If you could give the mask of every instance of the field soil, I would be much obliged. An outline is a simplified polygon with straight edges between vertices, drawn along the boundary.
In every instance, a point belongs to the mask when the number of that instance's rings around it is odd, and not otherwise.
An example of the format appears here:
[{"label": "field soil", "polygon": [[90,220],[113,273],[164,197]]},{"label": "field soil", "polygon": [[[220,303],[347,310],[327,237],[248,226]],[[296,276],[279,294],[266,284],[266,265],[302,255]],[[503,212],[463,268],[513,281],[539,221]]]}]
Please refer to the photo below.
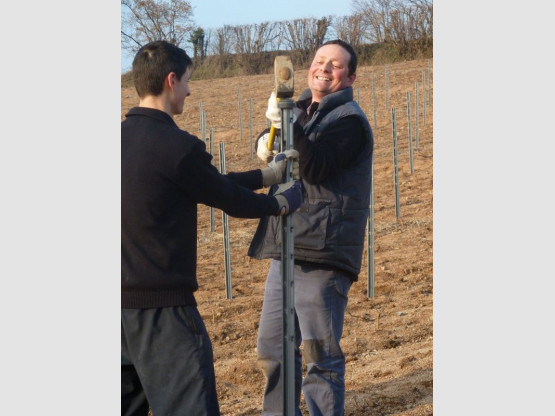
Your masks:
[{"label": "field soil", "polygon": [[[365,249],[361,274],[350,290],[341,345],[346,357],[346,415],[372,415],[421,416],[433,414],[433,109],[430,100],[433,83],[428,77],[430,60],[416,60],[384,66],[359,67],[354,85],[355,100],[359,101],[372,126],[375,138],[374,161],[374,294],[369,293],[368,253]],[[214,209],[214,231],[211,230],[211,208],[200,204],[198,238],[198,279],[200,288],[196,294],[201,314],[213,343],[217,386],[222,415],[260,415],[264,380],[256,360],[256,339],[269,260],[254,260],[245,255],[259,220],[229,219],[232,299],[226,299],[226,290],[222,212]],[[225,143],[226,171],[239,171],[263,167],[250,143],[266,126],[265,112],[268,98],[274,85],[273,75],[257,75],[222,79],[191,81],[191,96],[186,99],[184,113],[174,118],[178,126],[202,139],[200,109],[205,111],[207,150],[212,129],[214,162],[219,168],[219,143]],[[134,88],[121,88],[121,117],[139,101]],[[392,108],[396,110],[398,188],[400,213],[396,209],[395,172]],[[295,99],[307,87],[306,70],[295,71]],[[412,128],[409,132],[406,93],[410,91]],[[416,82],[418,85],[418,133],[415,118]],[[372,88],[374,77],[376,116],[375,121]],[[309,415],[302,399],[303,414]],[[412,153],[408,134],[412,135]],[[427,101],[424,115],[423,97]],[[425,76],[425,92],[421,87]]]}]

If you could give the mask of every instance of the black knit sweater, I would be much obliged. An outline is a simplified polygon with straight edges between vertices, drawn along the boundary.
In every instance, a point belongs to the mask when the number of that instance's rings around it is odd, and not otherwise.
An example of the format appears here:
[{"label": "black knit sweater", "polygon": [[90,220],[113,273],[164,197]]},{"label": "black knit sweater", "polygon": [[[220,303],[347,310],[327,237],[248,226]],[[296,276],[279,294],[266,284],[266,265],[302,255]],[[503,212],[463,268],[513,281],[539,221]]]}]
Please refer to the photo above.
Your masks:
[{"label": "black knit sweater", "polygon": [[192,293],[198,289],[196,274],[197,240],[197,204],[200,203],[220,209],[232,216],[244,218],[256,218],[276,214],[279,209],[276,198],[250,191],[262,187],[262,176],[260,170],[221,175],[211,162],[212,156],[206,152],[205,143],[194,136],[180,129],[169,115],[156,109],[135,107],[126,114],[126,118],[121,124],[121,180],[122,308],[151,308],[197,304]]}]

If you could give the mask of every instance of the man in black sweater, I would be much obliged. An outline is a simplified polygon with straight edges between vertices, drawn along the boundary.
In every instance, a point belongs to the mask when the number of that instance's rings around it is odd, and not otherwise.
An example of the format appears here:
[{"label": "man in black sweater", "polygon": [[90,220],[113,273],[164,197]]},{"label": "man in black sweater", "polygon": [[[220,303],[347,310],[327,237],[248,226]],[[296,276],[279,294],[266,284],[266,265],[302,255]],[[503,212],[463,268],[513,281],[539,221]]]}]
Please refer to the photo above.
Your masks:
[{"label": "man in black sweater", "polygon": [[203,141],[179,128],[172,117],[183,112],[184,100],[190,93],[188,82],[191,74],[192,61],[183,50],[165,41],[156,41],[143,46],[135,57],[132,68],[134,84],[140,99],[139,107],[131,108],[121,126],[122,283],[121,317],[122,321],[121,338],[122,415],[148,415],[149,406],[155,415],[219,415],[214,373],[212,347],[202,319],[197,309],[194,293],[198,288],[196,272],[197,222],[197,203],[218,208],[235,217],[258,218],[294,212],[300,205],[302,198],[299,181],[280,185],[273,196],[257,193],[252,190],[279,184],[282,180],[287,160],[293,158],[293,178],[298,178],[298,152],[292,150],[281,153],[265,169],[221,175],[212,164]]}]

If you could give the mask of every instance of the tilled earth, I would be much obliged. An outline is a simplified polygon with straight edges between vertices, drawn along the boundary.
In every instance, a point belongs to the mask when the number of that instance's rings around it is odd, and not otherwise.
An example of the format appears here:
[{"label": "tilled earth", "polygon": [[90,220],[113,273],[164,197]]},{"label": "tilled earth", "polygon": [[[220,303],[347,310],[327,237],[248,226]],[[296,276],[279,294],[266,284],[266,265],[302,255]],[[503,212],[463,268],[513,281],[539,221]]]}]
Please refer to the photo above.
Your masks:
[{"label": "tilled earth", "polygon": [[[367,115],[375,134],[374,167],[374,297],[368,296],[368,252],[364,253],[362,271],[350,291],[341,346],[346,356],[346,415],[374,415],[421,416],[433,414],[433,109],[429,102],[433,82],[428,82],[430,60],[417,60],[387,65],[387,83],[385,66],[359,67],[354,85],[355,97]],[[222,415],[260,415],[264,380],[256,359],[256,336],[263,299],[264,285],[269,262],[250,259],[245,255],[259,220],[246,220],[229,217],[232,299],[226,299],[226,291],[222,211],[214,210],[213,232],[210,207],[200,205],[199,210],[198,253],[198,278],[200,286],[196,296],[214,348],[216,379]],[[214,162],[219,167],[219,143],[225,143],[226,172],[261,168],[263,164],[251,149],[251,142],[266,126],[265,112],[268,98],[273,87],[273,74],[191,82],[191,96],[186,99],[184,114],[174,117],[179,126],[202,139],[200,109],[205,111],[207,150],[212,129]],[[396,209],[394,148],[391,108],[395,108],[398,150],[399,218]],[[139,102],[134,88],[121,88],[121,117]],[[411,96],[413,170],[411,174],[407,102],[407,91]],[[306,69],[295,72],[295,99],[306,87]],[[415,102],[416,86],[418,82],[418,142],[416,138]],[[374,117],[372,76],[375,84],[376,123]],[[422,105],[423,95],[426,99],[425,116]],[[302,400],[302,412],[308,413]],[[425,90],[421,90],[425,75]],[[386,85],[389,97],[386,104]]]}]

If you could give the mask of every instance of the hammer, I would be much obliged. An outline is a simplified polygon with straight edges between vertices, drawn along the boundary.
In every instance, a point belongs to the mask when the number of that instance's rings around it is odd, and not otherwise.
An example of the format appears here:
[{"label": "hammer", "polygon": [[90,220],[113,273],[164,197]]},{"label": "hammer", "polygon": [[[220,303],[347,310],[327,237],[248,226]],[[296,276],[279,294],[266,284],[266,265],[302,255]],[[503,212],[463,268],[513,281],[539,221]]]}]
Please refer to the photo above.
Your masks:
[{"label": "hammer", "polygon": [[[293,68],[291,60],[289,56],[280,55],[275,57],[274,66],[275,90],[278,103],[280,99],[291,98],[294,93],[294,85]],[[272,151],[273,150],[275,135],[275,128],[272,123],[270,130],[268,144],[268,150]]]}]

